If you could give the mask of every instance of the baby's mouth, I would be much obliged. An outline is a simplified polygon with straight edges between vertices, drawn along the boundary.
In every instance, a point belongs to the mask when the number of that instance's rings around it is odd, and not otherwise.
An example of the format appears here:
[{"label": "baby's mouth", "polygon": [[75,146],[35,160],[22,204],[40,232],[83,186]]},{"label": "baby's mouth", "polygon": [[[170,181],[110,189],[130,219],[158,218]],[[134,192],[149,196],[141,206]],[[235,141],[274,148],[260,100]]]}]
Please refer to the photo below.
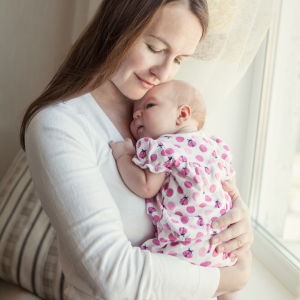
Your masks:
[{"label": "baby's mouth", "polygon": [[143,125],[139,125],[137,128],[137,132],[138,132],[143,128],[145,127]]}]

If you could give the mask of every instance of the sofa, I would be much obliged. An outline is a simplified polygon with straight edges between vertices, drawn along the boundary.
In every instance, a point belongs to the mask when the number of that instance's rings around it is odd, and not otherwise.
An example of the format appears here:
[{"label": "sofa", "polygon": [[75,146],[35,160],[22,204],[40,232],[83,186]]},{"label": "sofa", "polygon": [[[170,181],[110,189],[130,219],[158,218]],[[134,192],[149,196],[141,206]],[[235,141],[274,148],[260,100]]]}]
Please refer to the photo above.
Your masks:
[{"label": "sofa", "polygon": [[38,297],[31,293],[32,292],[27,291],[19,286],[12,283],[9,283],[4,281],[0,279],[0,299],[3,300],[38,300],[42,299]]},{"label": "sofa", "polygon": [[64,300],[63,290],[65,289],[65,279],[61,269],[58,257],[57,240],[57,235],[42,207],[31,178],[26,156],[22,149],[15,158],[9,169],[4,176],[0,183],[0,300],[47,299]]}]

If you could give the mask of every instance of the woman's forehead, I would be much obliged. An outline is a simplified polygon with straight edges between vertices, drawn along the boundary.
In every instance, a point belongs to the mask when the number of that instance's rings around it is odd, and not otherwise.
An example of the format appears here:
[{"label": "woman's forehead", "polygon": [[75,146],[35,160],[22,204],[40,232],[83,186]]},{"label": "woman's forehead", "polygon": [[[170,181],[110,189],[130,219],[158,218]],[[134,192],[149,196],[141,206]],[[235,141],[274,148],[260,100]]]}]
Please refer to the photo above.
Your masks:
[{"label": "woman's forehead", "polygon": [[178,55],[192,55],[195,49],[199,42],[202,35],[202,28],[199,18],[185,6],[179,3],[173,3],[164,6],[158,14],[155,20],[154,20],[146,31],[145,36],[148,37],[155,38],[165,44],[170,50]]}]

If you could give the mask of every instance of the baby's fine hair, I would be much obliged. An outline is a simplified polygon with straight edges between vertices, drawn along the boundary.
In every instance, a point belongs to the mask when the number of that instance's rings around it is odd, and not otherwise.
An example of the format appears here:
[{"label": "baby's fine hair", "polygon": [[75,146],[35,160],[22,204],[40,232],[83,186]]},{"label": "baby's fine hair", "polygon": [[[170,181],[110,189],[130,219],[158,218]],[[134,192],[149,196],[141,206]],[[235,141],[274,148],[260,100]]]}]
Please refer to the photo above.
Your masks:
[{"label": "baby's fine hair", "polygon": [[204,126],[206,115],[206,108],[205,103],[202,96],[198,90],[188,83],[180,80],[172,80],[169,82],[172,86],[172,90],[174,91],[174,95],[176,95],[176,99],[178,107],[183,104],[188,105],[191,109],[191,118],[197,121],[198,123],[198,130],[199,130]]}]

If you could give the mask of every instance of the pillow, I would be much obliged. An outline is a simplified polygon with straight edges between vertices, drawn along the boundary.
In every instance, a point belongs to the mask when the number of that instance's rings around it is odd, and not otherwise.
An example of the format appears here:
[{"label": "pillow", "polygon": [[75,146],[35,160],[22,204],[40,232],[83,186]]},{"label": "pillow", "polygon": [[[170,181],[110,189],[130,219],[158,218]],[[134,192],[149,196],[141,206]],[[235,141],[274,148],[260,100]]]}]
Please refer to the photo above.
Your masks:
[{"label": "pillow", "polygon": [[17,284],[41,298],[46,299],[64,300],[65,297],[63,293],[66,284],[64,276],[62,272],[58,257],[57,242],[57,235],[44,211],[42,207],[31,178],[25,152],[21,150],[16,157],[0,184],[0,278],[5,281]]}]

